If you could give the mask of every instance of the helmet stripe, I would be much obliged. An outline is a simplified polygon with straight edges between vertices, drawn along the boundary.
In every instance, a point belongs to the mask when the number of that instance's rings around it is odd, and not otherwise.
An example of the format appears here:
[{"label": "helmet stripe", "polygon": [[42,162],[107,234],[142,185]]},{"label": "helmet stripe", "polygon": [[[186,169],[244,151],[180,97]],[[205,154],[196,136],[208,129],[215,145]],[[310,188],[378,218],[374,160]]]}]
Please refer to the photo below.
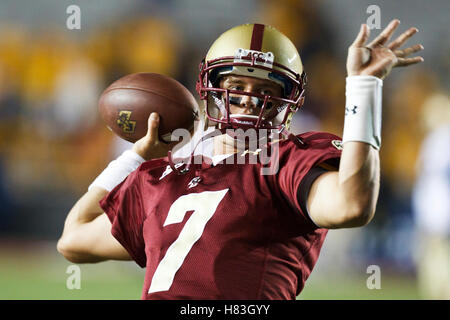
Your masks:
[{"label": "helmet stripe", "polygon": [[250,50],[261,51],[262,47],[263,35],[265,26],[262,24],[254,24],[251,41],[250,48]]}]

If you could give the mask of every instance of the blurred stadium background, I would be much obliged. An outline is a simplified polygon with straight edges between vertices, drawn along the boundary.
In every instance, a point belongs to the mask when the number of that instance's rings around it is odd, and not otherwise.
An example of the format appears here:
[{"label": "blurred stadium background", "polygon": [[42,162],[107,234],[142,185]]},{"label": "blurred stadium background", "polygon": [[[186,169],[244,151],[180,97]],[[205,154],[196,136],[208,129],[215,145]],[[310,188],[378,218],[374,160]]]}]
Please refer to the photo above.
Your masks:
[{"label": "blurred stadium background", "polygon": [[[66,268],[71,264],[56,252],[56,244],[68,211],[106,164],[127,146],[106,129],[98,117],[96,104],[101,91],[119,77],[132,72],[156,72],[175,77],[194,92],[198,64],[215,38],[229,27],[247,22],[261,22],[277,27],[292,39],[300,51],[309,80],[305,106],[294,118],[295,131],[322,130],[342,135],[346,49],[370,14],[365,10],[374,3],[380,7],[382,28],[393,18],[401,19],[400,31],[415,25],[420,31],[411,44],[422,43],[425,47],[423,64],[402,70],[394,70],[384,85],[383,144],[381,151],[382,181],[379,203],[374,220],[365,228],[330,231],[318,263],[299,299],[422,299],[449,298],[449,253],[448,240],[449,220],[442,220],[437,227],[428,227],[422,221],[415,197],[421,169],[420,156],[426,137],[449,123],[449,20],[450,2],[443,0],[377,1],[235,0],[141,0],[51,1],[1,0],[0,5],[0,299],[140,299],[144,271],[131,262],[109,262],[98,264],[81,265],[81,290],[68,290]],[[68,30],[66,7],[77,4],[81,10],[81,30]],[[381,272],[381,289],[369,290],[366,285],[369,265],[379,265]],[[438,156],[449,153],[449,142],[437,149]],[[440,279],[441,288],[429,288],[433,278]],[[425,208],[431,218],[440,203]],[[443,188],[443,199],[450,199],[449,189]],[[446,176],[448,182],[450,174],[447,166]],[[439,244],[430,246],[430,239]]]}]

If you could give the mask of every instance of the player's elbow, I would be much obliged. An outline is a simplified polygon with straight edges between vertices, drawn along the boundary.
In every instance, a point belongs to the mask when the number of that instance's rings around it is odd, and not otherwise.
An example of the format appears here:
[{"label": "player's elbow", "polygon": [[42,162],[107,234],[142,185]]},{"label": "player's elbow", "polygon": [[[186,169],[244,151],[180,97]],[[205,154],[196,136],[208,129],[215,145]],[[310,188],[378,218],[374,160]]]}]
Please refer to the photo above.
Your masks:
[{"label": "player's elbow", "polygon": [[344,219],[345,223],[344,223],[346,227],[361,227],[366,225],[370,223],[373,218],[375,211],[375,206],[372,202],[368,201],[355,201],[348,204],[345,209]]},{"label": "player's elbow", "polygon": [[77,256],[71,247],[71,245],[67,238],[67,236],[60,238],[57,243],[57,250],[64,258],[73,263],[79,263]]},{"label": "player's elbow", "polygon": [[57,251],[67,260],[73,263],[83,263],[90,262],[88,258],[80,252],[79,248],[77,248],[76,244],[76,240],[73,236],[69,234],[70,235],[65,235],[60,238],[57,243]]}]

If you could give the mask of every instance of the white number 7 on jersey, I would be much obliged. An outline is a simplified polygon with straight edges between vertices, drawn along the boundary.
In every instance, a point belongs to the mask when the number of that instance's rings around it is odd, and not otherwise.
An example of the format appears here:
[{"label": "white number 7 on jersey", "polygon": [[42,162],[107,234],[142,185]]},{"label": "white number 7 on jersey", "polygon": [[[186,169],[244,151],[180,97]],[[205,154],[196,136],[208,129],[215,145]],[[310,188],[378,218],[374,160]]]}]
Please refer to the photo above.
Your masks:
[{"label": "white number 7 on jersey", "polygon": [[229,189],[217,191],[207,191],[199,193],[193,193],[179,197],[172,205],[163,226],[182,222],[187,211],[194,211],[189,219],[185,224],[178,237],[167,250],[165,255],[159,264],[153,276],[148,293],[150,293],[169,290],[172,284],[175,275],[183,263],[187,255],[195,243],[200,238],[207,223],[213,216],[219,204]]}]

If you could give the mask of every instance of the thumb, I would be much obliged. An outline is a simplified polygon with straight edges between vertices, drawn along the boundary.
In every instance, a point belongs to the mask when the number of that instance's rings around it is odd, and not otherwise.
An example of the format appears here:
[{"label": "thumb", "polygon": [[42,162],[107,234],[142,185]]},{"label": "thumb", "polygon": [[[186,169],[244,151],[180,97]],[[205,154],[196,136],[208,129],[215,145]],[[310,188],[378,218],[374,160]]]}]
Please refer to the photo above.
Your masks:
[{"label": "thumb", "polygon": [[155,142],[159,140],[158,136],[159,122],[160,118],[158,114],[159,113],[154,112],[152,113],[151,113],[148,119],[148,128],[146,136],[150,141],[151,142]]}]

